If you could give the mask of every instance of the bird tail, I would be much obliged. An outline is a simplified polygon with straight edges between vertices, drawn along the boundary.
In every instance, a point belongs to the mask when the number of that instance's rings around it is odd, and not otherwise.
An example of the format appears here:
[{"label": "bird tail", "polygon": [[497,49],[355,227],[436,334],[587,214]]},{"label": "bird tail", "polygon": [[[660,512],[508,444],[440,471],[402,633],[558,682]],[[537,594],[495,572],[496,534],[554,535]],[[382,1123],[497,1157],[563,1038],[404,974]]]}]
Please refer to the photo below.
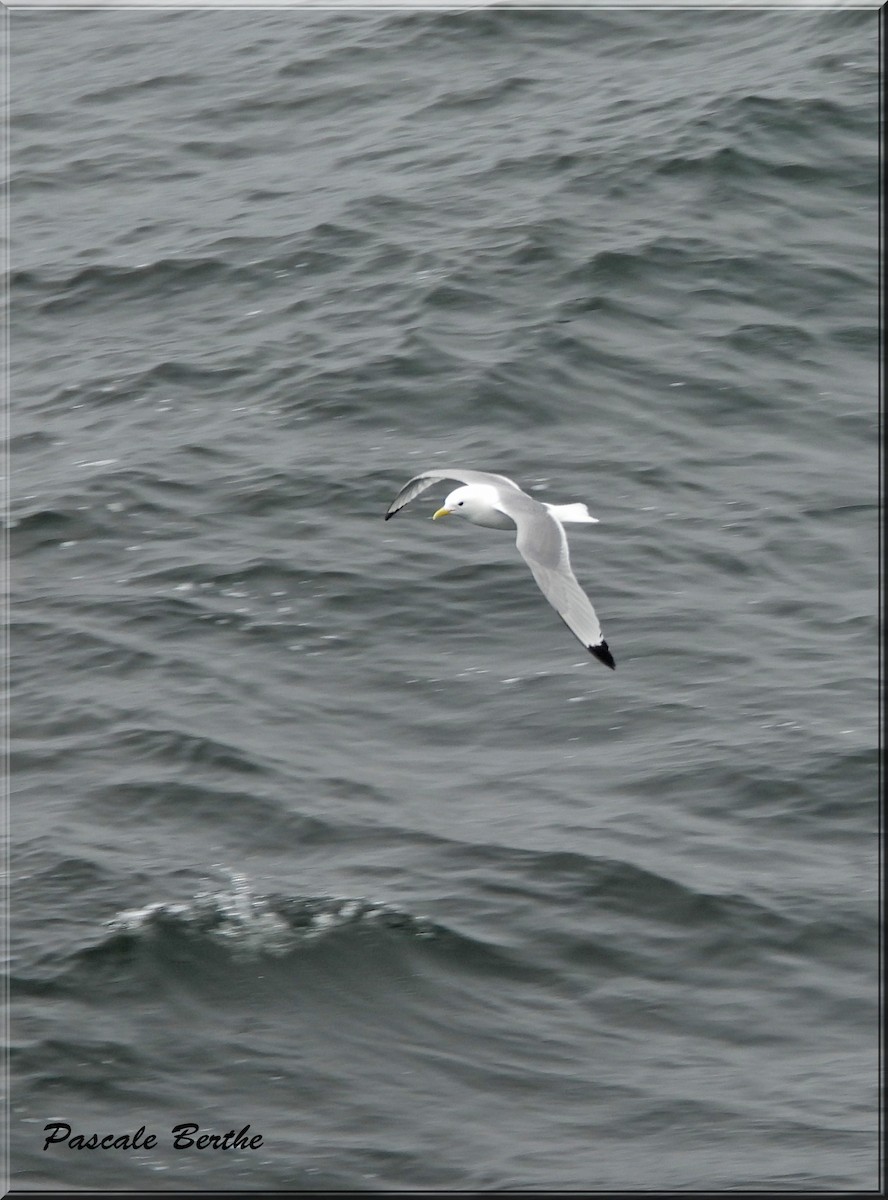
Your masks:
[{"label": "bird tail", "polygon": [[556,519],[563,523],[598,523],[598,519],[590,515],[586,505],[582,503],[573,503],[564,505],[558,505],[546,504],[545,506]]}]

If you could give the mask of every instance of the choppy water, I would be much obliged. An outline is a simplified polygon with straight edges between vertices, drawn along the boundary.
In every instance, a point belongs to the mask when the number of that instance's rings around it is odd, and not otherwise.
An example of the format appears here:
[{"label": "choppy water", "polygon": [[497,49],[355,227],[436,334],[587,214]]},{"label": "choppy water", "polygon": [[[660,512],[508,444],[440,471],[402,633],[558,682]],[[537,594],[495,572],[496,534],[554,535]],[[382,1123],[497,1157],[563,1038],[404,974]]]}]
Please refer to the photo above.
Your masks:
[{"label": "choppy water", "polygon": [[[877,1187],[877,14],[857,11],[366,11],[14,12],[11,16],[13,524],[12,1173],[19,1188],[862,1189]],[[388,525],[381,517],[398,488],[421,467],[451,463],[502,471],[547,500],[587,502],[601,524],[570,531],[574,566],[596,605],[618,669],[610,673],[584,653],[538,594],[508,535],[427,519],[448,489],[434,489]],[[154,1131],[152,1150],[43,1150],[44,1125],[55,1120],[85,1134]],[[256,1150],[172,1149],[170,1129],[187,1121],[219,1134],[248,1124],[264,1141]]]}]

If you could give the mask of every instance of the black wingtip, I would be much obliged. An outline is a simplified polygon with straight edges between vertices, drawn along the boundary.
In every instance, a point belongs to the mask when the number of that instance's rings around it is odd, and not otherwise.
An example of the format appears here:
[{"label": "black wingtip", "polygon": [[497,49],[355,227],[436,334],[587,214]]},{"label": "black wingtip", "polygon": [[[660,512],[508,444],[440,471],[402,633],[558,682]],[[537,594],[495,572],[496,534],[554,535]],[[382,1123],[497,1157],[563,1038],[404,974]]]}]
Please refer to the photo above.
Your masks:
[{"label": "black wingtip", "polygon": [[384,518],[387,522],[391,517],[395,515],[394,513],[390,512],[389,512],[385,514]]},{"label": "black wingtip", "polygon": [[611,669],[615,671],[615,661],[608,648],[606,641],[602,640],[599,644],[588,647],[592,655]]}]

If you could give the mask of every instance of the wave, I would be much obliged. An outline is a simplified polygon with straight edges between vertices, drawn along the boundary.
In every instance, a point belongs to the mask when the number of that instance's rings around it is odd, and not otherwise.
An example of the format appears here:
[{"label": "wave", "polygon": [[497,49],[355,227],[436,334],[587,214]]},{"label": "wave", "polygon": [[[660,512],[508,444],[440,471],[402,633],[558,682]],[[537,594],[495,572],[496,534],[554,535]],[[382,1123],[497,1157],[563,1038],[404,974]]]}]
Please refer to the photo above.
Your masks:
[{"label": "wave", "polygon": [[111,934],[88,952],[92,956],[126,940],[144,942],[180,935],[229,948],[235,956],[288,956],[305,943],[333,937],[344,928],[397,930],[406,937],[427,939],[441,936],[446,930],[431,921],[388,904],[356,897],[263,895],[255,892],[246,875],[229,871],[229,887],[200,892],[184,903],[154,902],[139,908],[119,912],[105,923]]}]

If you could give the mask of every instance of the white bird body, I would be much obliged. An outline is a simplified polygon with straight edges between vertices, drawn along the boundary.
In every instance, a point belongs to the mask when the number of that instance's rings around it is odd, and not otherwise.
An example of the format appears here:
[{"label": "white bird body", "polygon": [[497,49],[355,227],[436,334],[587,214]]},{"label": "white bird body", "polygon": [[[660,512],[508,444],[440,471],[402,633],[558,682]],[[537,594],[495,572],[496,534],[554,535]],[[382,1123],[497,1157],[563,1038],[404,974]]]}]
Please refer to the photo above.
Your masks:
[{"label": "white bird body", "polygon": [[434,519],[453,514],[484,527],[517,530],[516,545],[544,595],[574,634],[594,656],[613,670],[615,665],[592,605],[572,572],[563,522],[597,523],[582,503],[559,505],[540,503],[525,493],[509,478],[484,472],[460,469],[434,469],[413,478],[402,488],[386,513],[386,521],[438,479],[456,479],[465,484],[448,495],[443,506],[434,513]]},{"label": "white bird body", "polygon": [[546,503],[544,505],[555,518],[562,523],[598,523],[598,519],[590,515],[586,505],[582,503],[574,503],[563,505],[553,505]]}]

